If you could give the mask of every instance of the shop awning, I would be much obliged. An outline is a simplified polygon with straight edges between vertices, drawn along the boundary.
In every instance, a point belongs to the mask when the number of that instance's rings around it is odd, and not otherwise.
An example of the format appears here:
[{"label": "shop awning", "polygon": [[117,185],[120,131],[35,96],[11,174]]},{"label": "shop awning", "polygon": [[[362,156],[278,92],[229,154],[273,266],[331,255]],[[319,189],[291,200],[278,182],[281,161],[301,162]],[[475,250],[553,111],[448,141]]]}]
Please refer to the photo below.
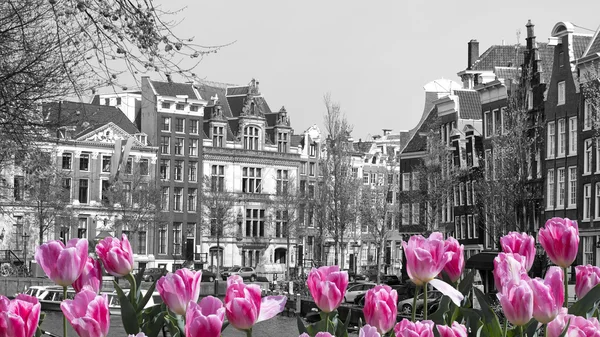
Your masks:
[{"label": "shop awning", "polygon": [[498,252],[481,252],[470,257],[466,262],[465,268],[469,269],[486,270],[493,270],[494,266],[493,262],[494,258],[498,255]]}]

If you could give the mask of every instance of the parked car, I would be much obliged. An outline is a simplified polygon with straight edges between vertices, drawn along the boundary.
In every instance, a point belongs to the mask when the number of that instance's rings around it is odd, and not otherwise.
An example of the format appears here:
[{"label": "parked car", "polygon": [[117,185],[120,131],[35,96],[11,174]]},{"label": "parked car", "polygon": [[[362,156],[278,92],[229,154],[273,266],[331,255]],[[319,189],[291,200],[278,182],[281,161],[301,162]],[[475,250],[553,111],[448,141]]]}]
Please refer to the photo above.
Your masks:
[{"label": "parked car", "polygon": [[354,303],[355,300],[357,296],[364,296],[365,293],[370,289],[374,288],[377,285],[374,283],[359,283],[352,286],[348,287],[344,298],[346,303]]},{"label": "parked car", "polygon": [[167,270],[163,268],[149,268],[144,270],[144,273],[142,277],[143,281],[152,282],[167,274]]},{"label": "parked car", "polygon": [[256,271],[251,267],[234,267],[229,270],[222,273],[221,276],[223,280],[227,280],[228,277],[232,275],[239,275],[244,279],[248,279],[252,282],[256,281],[257,277]]},{"label": "parked car", "polygon": [[353,282],[357,281],[366,280],[366,276],[361,274],[359,274],[351,270],[344,270],[348,272],[348,276],[349,282]]},{"label": "parked car", "polygon": [[201,282],[212,282],[217,278],[216,274],[208,270],[201,270],[202,273]]},{"label": "parked car", "polygon": [[401,285],[402,283],[398,276],[394,275],[381,275],[380,279],[382,283],[390,286],[395,285]]},{"label": "parked car", "polygon": [[[438,306],[441,299],[443,295],[438,291],[429,291],[427,295],[427,299],[428,311]],[[403,300],[398,303],[398,311],[405,315],[410,315],[412,312],[413,298],[410,298]],[[417,312],[422,311],[424,304],[424,293],[420,293],[417,297],[416,304],[416,308]]]}]

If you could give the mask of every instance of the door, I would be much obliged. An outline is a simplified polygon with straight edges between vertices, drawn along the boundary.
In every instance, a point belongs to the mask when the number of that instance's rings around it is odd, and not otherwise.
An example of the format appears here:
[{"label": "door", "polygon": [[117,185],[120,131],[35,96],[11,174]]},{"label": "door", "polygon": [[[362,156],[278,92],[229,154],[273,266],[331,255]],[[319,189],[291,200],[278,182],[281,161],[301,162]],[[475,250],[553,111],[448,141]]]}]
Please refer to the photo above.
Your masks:
[{"label": "door", "polygon": [[188,239],[190,238],[186,239],[186,248],[185,252],[186,256],[185,257],[187,261],[193,261],[194,259],[194,239]]}]

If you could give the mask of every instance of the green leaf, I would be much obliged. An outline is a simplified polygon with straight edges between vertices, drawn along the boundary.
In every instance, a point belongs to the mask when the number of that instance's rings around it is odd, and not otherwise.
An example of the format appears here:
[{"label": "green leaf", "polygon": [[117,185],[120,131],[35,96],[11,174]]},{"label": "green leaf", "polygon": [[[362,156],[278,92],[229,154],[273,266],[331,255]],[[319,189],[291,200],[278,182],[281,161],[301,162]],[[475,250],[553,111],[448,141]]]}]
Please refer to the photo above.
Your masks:
[{"label": "green leaf", "polygon": [[304,333],[308,333],[307,329],[303,322],[301,317],[298,314],[297,316],[296,315],[297,319],[298,334],[300,335]]},{"label": "green leaf", "polygon": [[477,288],[473,288],[473,290],[481,307],[480,311],[482,320],[484,325],[484,331],[487,331],[487,337],[502,337],[502,329],[499,322],[498,318],[494,312],[491,308],[484,294]]},{"label": "green leaf", "polygon": [[528,325],[525,331],[526,332],[526,336],[531,337],[535,337],[537,336],[538,326],[539,321],[538,323],[535,319],[532,319],[528,324]]},{"label": "green leaf", "polygon": [[141,285],[143,281],[143,276],[145,269],[144,267],[142,270],[141,268],[135,276],[135,280],[137,288],[137,297],[139,297],[141,288]]},{"label": "green leaf", "polygon": [[140,329],[137,318],[137,314],[133,307],[128,298],[123,291],[119,286],[117,282],[113,281],[115,289],[117,292],[120,303],[121,309],[121,315],[124,328],[127,334],[138,334]]},{"label": "green leaf", "polygon": [[578,316],[587,317],[588,313],[591,312],[593,313],[593,310],[596,304],[600,299],[600,284],[592,288],[584,297],[580,299],[576,302],[568,309],[568,313]]},{"label": "green leaf", "polygon": [[446,323],[447,315],[450,311],[450,305],[452,302],[448,296],[443,296],[440,302],[437,310],[428,316],[428,319],[433,321],[435,323],[441,325],[445,325]]},{"label": "green leaf", "polygon": [[469,292],[473,289],[473,285],[475,276],[477,271],[474,269],[467,273],[463,279],[459,282],[458,289],[465,297],[465,298],[468,297]]},{"label": "green leaf", "polygon": [[564,337],[566,334],[570,325],[570,323],[571,319],[569,319],[566,325],[565,326],[565,327],[559,336],[560,337]]},{"label": "green leaf", "polygon": [[144,297],[138,296],[139,301],[137,305],[138,311],[142,311],[152,296],[154,292],[156,283],[158,281],[154,281],[147,291]]},{"label": "green leaf", "polygon": [[469,308],[460,308],[461,314],[464,316],[465,320],[465,325],[469,331],[478,331],[478,335],[481,334],[481,330],[483,327],[483,323],[481,320],[481,316],[476,310]]},{"label": "green leaf", "polygon": [[345,324],[339,324],[339,320],[337,319],[336,318],[335,327],[336,327],[335,332],[335,336],[338,337],[348,337],[348,328],[350,321],[352,312],[349,308],[348,313],[348,314],[344,323]]},{"label": "green leaf", "polygon": [[164,320],[165,312],[157,312],[159,313],[146,316],[144,321],[144,325],[141,330],[146,334],[147,337],[157,337],[161,333],[163,328],[165,324],[165,318]]}]

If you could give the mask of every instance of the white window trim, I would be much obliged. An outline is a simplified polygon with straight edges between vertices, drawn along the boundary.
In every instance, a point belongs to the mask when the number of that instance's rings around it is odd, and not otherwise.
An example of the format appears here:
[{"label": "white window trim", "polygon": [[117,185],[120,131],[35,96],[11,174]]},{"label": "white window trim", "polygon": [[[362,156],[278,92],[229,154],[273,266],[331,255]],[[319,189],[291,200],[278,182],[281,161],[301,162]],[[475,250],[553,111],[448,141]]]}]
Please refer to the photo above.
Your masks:
[{"label": "white window trim", "polygon": [[[589,139],[584,140],[583,156],[584,164],[582,176],[586,176],[591,174],[592,173],[593,153],[592,141],[593,140]],[[591,157],[588,164],[587,155],[588,148],[592,157],[592,159]]]},{"label": "white window trim", "polygon": [[[583,200],[582,211],[583,209],[582,216],[582,221],[586,222],[591,220],[590,219],[592,214],[591,205],[592,195],[591,184],[588,183],[583,185]],[[590,203],[588,205],[586,202],[586,192],[590,193],[589,194],[589,199]],[[589,213],[590,216],[586,217],[586,213]]]},{"label": "white window trim", "polygon": [[[557,158],[561,158],[565,156],[567,152],[567,137],[568,137],[565,119],[563,118],[562,118],[557,121],[558,125],[556,139]],[[564,136],[561,141],[561,135],[565,135]],[[562,126],[562,133],[561,130],[561,124]]]},{"label": "white window trim", "polygon": [[[547,140],[546,139],[547,148],[547,154],[546,158],[549,159],[553,159],[555,158],[556,148],[556,133],[555,122],[551,121],[547,123],[547,130],[546,134]],[[548,144],[553,144],[553,147],[552,147]]]},{"label": "white window trim", "polygon": [[554,179],[555,181],[554,169],[550,169],[547,171],[546,180],[547,178],[546,187],[546,210],[553,210],[555,207],[555,201],[556,201],[554,197],[555,189],[555,184]]},{"label": "white window trim", "polygon": [[[577,155],[577,133],[578,129],[577,124],[577,117],[571,117],[570,119],[569,117],[568,144],[568,154],[569,156],[573,156]],[[571,135],[574,135],[574,139],[572,139]]]},{"label": "white window trim", "polygon": [[[574,208],[576,208],[577,185],[577,177],[576,166],[570,166],[568,172],[568,195],[567,200],[568,200],[567,204],[569,209]],[[574,193],[571,193],[573,185],[575,188]],[[575,170],[575,174],[573,175],[572,172],[573,168]],[[575,199],[575,203],[571,202],[574,197]],[[574,176],[575,179],[572,179],[572,176]]]},{"label": "white window trim", "polygon": [[[557,105],[564,105],[566,100],[566,88],[565,81],[562,81],[557,83]],[[562,92],[562,96],[561,98],[561,94]]]},{"label": "white window trim", "polygon": [[[556,187],[556,203],[555,208],[558,209],[564,209],[566,202],[566,195],[567,197],[566,190],[566,175],[565,177],[566,172],[565,167],[559,167],[556,171],[557,180]],[[562,201],[560,200],[561,192],[561,182],[562,184],[562,193],[563,199]],[[561,179],[561,171],[562,173],[562,182]]]},{"label": "white window trim", "polygon": [[596,183],[595,185],[594,196],[594,219],[596,220],[600,219],[600,183]]}]

